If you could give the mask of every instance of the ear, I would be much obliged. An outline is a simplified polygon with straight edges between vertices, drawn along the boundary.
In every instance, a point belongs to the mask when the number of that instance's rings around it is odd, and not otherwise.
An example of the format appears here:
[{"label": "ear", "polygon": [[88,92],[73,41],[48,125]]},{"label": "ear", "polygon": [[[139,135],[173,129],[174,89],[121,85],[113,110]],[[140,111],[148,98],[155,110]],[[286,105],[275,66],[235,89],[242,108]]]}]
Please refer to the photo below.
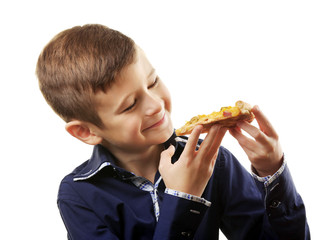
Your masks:
[{"label": "ear", "polygon": [[81,121],[75,120],[68,122],[65,127],[66,131],[76,138],[80,140],[85,143],[92,145],[96,145],[101,143],[103,139],[102,138],[102,137],[95,135],[91,130],[91,126],[88,124]]}]

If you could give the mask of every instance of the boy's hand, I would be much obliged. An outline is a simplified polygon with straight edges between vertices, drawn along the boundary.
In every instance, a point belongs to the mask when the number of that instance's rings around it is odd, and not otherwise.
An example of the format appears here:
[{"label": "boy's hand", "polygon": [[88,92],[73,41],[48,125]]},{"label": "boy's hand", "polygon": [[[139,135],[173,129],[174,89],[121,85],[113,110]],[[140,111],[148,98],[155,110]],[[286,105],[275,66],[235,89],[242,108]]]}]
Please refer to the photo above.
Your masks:
[{"label": "boy's hand", "polygon": [[161,157],[159,166],[159,170],[167,188],[179,191],[200,197],[202,194],[212,174],[217,156],[219,147],[224,136],[227,130],[217,125],[213,126],[200,146],[199,150],[196,151],[196,147],[203,127],[200,125],[195,128],[190,136],[182,154],[181,155],[178,161],[173,164],[171,162],[171,157],[173,156],[175,149],[173,145],[161,153]]},{"label": "boy's hand", "polygon": [[[231,135],[238,140],[239,143],[247,155],[253,166],[261,177],[272,175],[281,167],[282,161],[283,152],[280,145],[277,133],[276,132],[269,121],[257,106],[254,106],[252,110],[259,125],[260,129],[257,128],[246,122],[241,122],[237,124],[238,127],[230,130]],[[242,129],[255,139],[249,138],[241,133],[241,129]]]}]

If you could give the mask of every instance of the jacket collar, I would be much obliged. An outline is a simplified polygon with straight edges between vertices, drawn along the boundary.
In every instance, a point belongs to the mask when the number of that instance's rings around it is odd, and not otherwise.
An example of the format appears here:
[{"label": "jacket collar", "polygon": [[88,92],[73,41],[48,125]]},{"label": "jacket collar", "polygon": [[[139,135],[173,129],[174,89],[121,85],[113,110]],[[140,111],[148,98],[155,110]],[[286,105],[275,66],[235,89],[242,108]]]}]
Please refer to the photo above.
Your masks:
[{"label": "jacket collar", "polygon": [[[122,180],[129,179],[136,176],[134,174],[125,170],[121,168],[116,165],[116,159],[106,148],[101,145],[96,145],[93,150],[92,156],[84,167],[74,175],[73,180],[76,181],[86,180],[97,174],[99,171],[105,167],[112,167],[113,172],[116,176],[121,178]],[[175,162],[179,157],[183,149],[178,147],[181,142],[186,142],[188,138],[184,137],[177,137],[174,132],[173,135],[163,144],[166,150],[170,145],[174,145],[176,149],[175,153],[172,159],[172,162]]]}]

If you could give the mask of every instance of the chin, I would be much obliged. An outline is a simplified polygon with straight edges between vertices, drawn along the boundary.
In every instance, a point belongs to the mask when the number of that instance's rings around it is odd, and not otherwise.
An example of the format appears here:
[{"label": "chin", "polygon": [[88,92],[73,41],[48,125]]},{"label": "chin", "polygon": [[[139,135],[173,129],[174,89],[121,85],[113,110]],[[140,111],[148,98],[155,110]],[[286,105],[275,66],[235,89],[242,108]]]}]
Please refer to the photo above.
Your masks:
[{"label": "chin", "polygon": [[163,129],[165,130],[159,132],[157,135],[158,140],[157,140],[159,144],[161,144],[165,142],[173,135],[174,131],[174,130],[171,124],[170,123],[171,127],[170,125],[167,129]]},{"label": "chin", "polygon": [[167,141],[173,134],[174,133],[174,129],[172,125],[173,124],[169,124],[169,127],[167,131],[164,135],[165,135],[165,138],[163,142]]},{"label": "chin", "polygon": [[174,130],[172,127],[171,130],[170,129],[165,140],[166,141],[174,134]]}]

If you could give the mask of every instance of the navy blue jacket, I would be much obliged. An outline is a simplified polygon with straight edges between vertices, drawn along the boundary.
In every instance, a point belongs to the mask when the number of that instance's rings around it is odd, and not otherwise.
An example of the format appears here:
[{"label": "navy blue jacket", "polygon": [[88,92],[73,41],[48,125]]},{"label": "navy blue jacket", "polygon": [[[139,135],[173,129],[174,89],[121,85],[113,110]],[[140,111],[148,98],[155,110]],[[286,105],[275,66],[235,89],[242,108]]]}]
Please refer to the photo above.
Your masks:
[{"label": "navy blue jacket", "polygon": [[[160,213],[158,221],[156,221],[150,194],[137,188],[130,180],[133,174],[116,166],[114,156],[101,145],[96,145],[91,158],[65,177],[61,183],[58,196],[58,206],[68,233],[68,239],[82,240],[121,239],[188,239],[211,240],[218,239],[220,229],[228,239],[310,239],[309,231],[303,202],[296,190],[287,166],[281,174],[267,186],[252,177],[229,151],[221,146],[213,174],[204,192],[202,197],[211,202],[210,206],[164,193],[165,186],[162,180],[158,186],[158,200],[160,207]],[[171,142],[177,146],[173,161],[178,159],[185,146],[185,142]],[[159,179],[160,173],[156,173],[155,179]]]}]

